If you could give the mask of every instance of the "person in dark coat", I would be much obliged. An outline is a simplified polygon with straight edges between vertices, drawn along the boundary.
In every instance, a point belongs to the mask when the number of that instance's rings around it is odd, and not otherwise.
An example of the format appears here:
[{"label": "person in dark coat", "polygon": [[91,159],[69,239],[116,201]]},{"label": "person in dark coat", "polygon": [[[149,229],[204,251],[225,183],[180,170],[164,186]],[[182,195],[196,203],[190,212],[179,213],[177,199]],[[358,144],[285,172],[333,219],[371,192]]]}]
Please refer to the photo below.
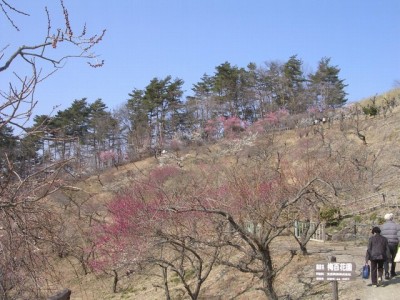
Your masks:
[{"label": "person in dark coat", "polygon": [[[384,216],[386,222],[380,226],[381,231],[381,235],[387,238],[391,256],[391,259],[384,263],[385,277],[387,280],[397,275],[395,271],[396,265],[394,261],[398,248],[399,243],[398,234],[399,229],[399,225],[394,222],[392,213],[389,213]],[[389,268],[389,262],[390,264],[390,271]]]},{"label": "person in dark coat", "polygon": [[388,240],[381,235],[381,229],[378,227],[373,227],[372,232],[373,236],[369,238],[368,246],[366,256],[366,264],[369,260],[371,264],[371,280],[372,286],[379,286],[382,282],[383,271],[383,267],[384,263],[390,254],[389,251]]}]

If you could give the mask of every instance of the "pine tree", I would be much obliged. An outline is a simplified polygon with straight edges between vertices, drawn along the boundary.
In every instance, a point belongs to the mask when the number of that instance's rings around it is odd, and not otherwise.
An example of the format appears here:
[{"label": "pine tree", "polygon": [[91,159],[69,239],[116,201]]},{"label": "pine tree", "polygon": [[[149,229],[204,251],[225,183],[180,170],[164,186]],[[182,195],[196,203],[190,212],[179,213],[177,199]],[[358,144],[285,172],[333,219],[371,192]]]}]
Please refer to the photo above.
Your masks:
[{"label": "pine tree", "polygon": [[330,107],[335,108],[343,106],[347,101],[345,89],[346,85],[347,86],[344,82],[344,80],[339,78],[340,69],[336,66],[330,66],[330,58],[323,57],[319,62],[318,69],[315,74],[310,74],[310,89],[313,96],[314,105],[324,108]]},{"label": "pine tree", "polygon": [[13,129],[11,126],[5,125],[1,127],[0,128],[0,172],[4,172],[6,171],[8,167],[8,163],[9,159],[12,159],[14,155],[13,155],[17,141],[13,134]]},{"label": "pine tree", "polygon": [[306,80],[302,68],[303,62],[296,55],[292,55],[289,59],[283,66],[283,75],[284,89],[283,98],[284,108],[290,109],[288,110],[293,113],[297,113],[301,112],[305,110],[307,105],[306,101],[307,97],[305,97],[305,82]]}]

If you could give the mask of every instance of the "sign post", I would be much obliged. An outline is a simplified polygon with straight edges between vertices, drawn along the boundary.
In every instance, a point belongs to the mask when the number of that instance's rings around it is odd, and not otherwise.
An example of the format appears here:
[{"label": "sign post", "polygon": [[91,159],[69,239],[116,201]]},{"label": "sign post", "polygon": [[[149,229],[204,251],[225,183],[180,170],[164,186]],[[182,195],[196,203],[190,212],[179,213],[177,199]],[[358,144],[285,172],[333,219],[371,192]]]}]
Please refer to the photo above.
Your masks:
[{"label": "sign post", "polygon": [[338,300],[338,281],[344,281],[355,280],[356,276],[355,272],[356,266],[354,262],[336,262],[336,257],[331,257],[331,262],[325,263],[317,263],[315,266],[315,275],[317,281],[332,281],[333,299]]},{"label": "sign post", "polygon": [[[332,281],[332,288],[333,298],[334,300],[338,300],[338,282],[339,281],[336,280]],[[338,269],[334,267],[336,266],[329,268],[329,266],[332,266],[332,263],[336,263],[336,258],[337,257],[333,256],[331,258],[331,265],[328,265],[328,270],[329,269]]]}]

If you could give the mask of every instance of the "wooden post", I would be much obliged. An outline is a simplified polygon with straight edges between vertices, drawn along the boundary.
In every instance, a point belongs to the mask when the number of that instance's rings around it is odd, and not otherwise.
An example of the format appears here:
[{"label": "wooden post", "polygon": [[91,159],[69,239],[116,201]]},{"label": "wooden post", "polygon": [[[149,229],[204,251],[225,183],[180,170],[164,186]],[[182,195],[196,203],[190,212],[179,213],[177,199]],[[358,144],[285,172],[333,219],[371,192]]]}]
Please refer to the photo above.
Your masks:
[{"label": "wooden post", "polygon": [[[338,283],[335,279],[335,281],[332,281],[332,286],[333,300],[338,300]],[[331,257],[331,262],[336,262],[336,257],[334,256]]]},{"label": "wooden post", "polygon": [[321,229],[322,240],[324,243],[327,239],[325,231],[325,223],[321,222],[319,226]]}]

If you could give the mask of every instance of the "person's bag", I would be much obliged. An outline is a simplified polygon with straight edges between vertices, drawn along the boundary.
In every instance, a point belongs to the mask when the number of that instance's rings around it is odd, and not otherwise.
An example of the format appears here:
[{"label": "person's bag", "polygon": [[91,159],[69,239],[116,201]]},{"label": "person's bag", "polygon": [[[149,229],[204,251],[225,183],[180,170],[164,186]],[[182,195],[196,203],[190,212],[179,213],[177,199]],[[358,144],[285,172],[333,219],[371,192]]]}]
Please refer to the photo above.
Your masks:
[{"label": "person's bag", "polygon": [[364,279],[368,279],[370,274],[370,266],[369,264],[365,264],[363,267],[362,274],[362,278]]},{"label": "person's bag", "polygon": [[399,263],[400,263],[400,246],[399,248],[396,255],[394,259],[394,262]]}]

